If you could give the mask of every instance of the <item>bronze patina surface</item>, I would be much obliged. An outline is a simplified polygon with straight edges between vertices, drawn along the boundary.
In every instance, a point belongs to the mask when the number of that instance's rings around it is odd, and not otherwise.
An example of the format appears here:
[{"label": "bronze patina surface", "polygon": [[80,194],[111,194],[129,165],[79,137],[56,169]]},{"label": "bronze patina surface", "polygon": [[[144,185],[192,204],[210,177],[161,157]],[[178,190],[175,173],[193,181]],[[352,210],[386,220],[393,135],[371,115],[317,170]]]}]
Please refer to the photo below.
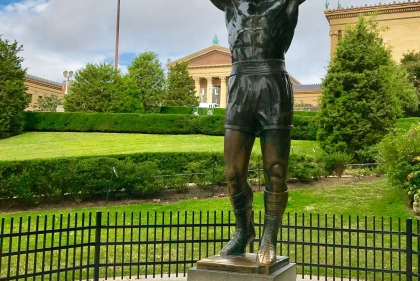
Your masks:
[{"label": "bronze patina surface", "polygon": [[292,127],[293,111],[293,90],[290,78],[286,70],[285,55],[292,41],[297,23],[299,6],[306,0],[210,0],[214,5],[225,13],[225,17],[232,60],[232,71],[228,81],[229,95],[226,111],[225,128],[224,154],[229,195],[236,219],[236,230],[228,244],[221,250],[220,255],[224,257],[244,255],[247,244],[254,240],[255,234],[252,207],[253,194],[247,179],[248,167],[251,153],[257,132],[260,136],[265,182],[264,201],[265,207],[264,228],[258,252],[255,258],[259,266],[270,266],[276,263],[277,235],[288,200],[288,190],[286,182],[290,150],[290,131]]},{"label": "bronze patina surface", "polygon": [[275,261],[272,265],[266,266],[262,266],[257,264],[256,258],[256,254],[247,253],[243,256],[233,256],[223,257],[219,255],[214,256],[201,260],[197,262],[197,269],[204,270],[214,270],[234,272],[240,273],[263,274],[269,275],[278,270],[284,266],[289,264],[289,258],[282,256],[277,256]]}]

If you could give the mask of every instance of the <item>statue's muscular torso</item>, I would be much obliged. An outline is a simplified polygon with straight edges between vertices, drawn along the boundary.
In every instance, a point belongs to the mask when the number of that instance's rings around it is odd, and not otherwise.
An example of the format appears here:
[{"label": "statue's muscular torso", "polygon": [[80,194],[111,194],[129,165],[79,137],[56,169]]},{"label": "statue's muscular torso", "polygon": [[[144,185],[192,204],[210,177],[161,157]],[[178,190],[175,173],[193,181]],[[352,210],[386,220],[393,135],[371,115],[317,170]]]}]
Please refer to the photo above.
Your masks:
[{"label": "statue's muscular torso", "polygon": [[302,0],[211,0],[217,7],[225,12],[226,16],[226,23],[228,31],[229,42],[232,55],[232,63],[253,60],[264,60],[283,59],[291,43],[297,22],[298,12],[298,7]]}]

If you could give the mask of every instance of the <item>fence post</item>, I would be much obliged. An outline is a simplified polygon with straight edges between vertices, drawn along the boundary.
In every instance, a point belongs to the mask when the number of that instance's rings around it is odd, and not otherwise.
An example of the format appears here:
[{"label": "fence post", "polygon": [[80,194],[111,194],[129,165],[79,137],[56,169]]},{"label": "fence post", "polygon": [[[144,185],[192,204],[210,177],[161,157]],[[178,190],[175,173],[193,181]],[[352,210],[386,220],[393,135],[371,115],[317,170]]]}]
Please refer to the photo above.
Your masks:
[{"label": "fence post", "polygon": [[102,212],[98,211],[96,214],[96,223],[95,242],[95,247],[94,254],[95,252],[94,261],[94,281],[99,281],[100,257],[101,237],[102,216]]},{"label": "fence post", "polygon": [[412,225],[412,219],[407,217],[406,222],[406,281],[412,281],[412,240],[413,236]]},{"label": "fence post", "polygon": [[212,177],[213,193],[213,198],[215,195],[215,165],[216,159],[214,156],[213,160],[212,171]]}]

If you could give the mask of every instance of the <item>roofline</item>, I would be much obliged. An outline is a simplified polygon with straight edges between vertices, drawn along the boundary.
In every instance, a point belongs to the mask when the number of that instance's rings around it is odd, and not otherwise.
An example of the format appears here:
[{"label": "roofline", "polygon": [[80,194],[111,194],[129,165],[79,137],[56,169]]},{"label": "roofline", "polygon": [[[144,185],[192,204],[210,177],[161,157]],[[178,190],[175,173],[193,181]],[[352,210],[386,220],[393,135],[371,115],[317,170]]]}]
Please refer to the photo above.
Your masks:
[{"label": "roofline", "polygon": [[300,81],[295,78],[289,73],[289,75],[288,73],[290,80],[293,82],[291,83],[295,85],[292,86],[295,86],[302,85]]},{"label": "roofline", "polygon": [[25,76],[25,81],[31,82],[49,87],[51,87],[62,90],[62,84],[60,83],[45,79],[35,76],[27,74]]},{"label": "roofline", "polygon": [[420,0],[409,0],[401,3],[397,3],[395,2],[387,4],[380,4],[360,6],[353,7],[353,6],[346,8],[341,8],[329,10],[325,10],[324,13],[328,20],[337,18],[354,17],[358,17],[359,14],[364,14],[362,15],[369,16],[379,14],[386,14],[406,12],[412,12],[420,10]]},{"label": "roofline", "polygon": [[[302,87],[301,89],[297,89],[295,90],[302,91],[307,91],[318,90],[322,90],[321,88],[321,84],[317,83],[313,84],[306,84],[294,85],[293,88],[298,87]],[[303,88],[305,87],[309,87],[310,88]],[[313,87],[312,89],[311,87],[312,85]]]}]

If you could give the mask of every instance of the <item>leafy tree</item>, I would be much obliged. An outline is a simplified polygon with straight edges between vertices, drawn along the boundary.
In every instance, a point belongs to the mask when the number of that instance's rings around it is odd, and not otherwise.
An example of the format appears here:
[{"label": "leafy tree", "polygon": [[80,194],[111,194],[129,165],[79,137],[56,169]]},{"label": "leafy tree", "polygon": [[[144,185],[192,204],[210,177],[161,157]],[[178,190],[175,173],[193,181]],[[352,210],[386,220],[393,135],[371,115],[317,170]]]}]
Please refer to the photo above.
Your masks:
[{"label": "leafy tree", "polygon": [[86,67],[76,72],[74,80],[69,89],[69,93],[64,98],[64,107],[66,111],[104,112],[125,113],[142,112],[142,106],[137,88],[135,82],[127,76],[122,76],[119,70],[115,70],[111,64],[102,63],[100,64],[87,64]]},{"label": "leafy tree", "polygon": [[160,62],[159,62],[157,54],[153,52],[144,52],[135,58],[132,63],[128,68],[128,72],[130,77],[135,80],[146,112],[154,112],[162,105],[165,95],[166,82],[165,78],[165,74]]},{"label": "leafy tree", "polygon": [[401,60],[401,66],[407,70],[408,74],[408,78],[413,85],[414,85],[418,99],[420,100],[420,52],[410,51],[408,53],[404,54],[402,59]]},{"label": "leafy tree", "polygon": [[193,78],[189,75],[188,68],[188,62],[184,62],[180,63],[177,63],[169,69],[168,76],[168,89],[165,101],[165,105],[170,106],[198,106],[199,102],[195,95],[196,91]]},{"label": "leafy tree", "polygon": [[409,74],[405,68],[399,65],[393,64],[383,74],[388,75],[387,79],[390,83],[389,84],[389,90],[397,97],[398,114],[400,118],[403,115],[408,116],[412,115],[417,111],[418,105],[418,98],[415,87],[409,78]]},{"label": "leafy tree", "polygon": [[24,59],[17,54],[23,50],[23,46],[18,44],[15,40],[12,44],[7,40],[3,40],[0,35],[0,138],[6,137],[18,134],[23,131],[24,123],[24,109],[29,105],[29,100],[24,82],[26,71],[21,65]]},{"label": "leafy tree", "polygon": [[42,111],[55,112],[57,107],[57,105],[59,105],[62,103],[60,98],[59,98],[55,95],[48,95],[40,99],[39,98],[37,105],[37,109],[38,111]]},{"label": "leafy tree", "polygon": [[380,35],[383,30],[378,28],[377,23],[374,19],[366,19],[360,15],[358,23],[346,28],[346,36],[338,43],[335,55],[328,68],[327,73],[321,85],[323,92],[321,99],[320,111],[318,115],[319,129],[317,136],[323,149],[328,153],[336,152],[343,152],[354,155],[364,148],[375,144],[380,141],[383,137],[394,125],[398,116],[401,112],[401,104],[396,96],[395,91],[398,87],[394,83],[396,79],[391,79],[396,66],[391,57],[391,49],[385,45]]}]

